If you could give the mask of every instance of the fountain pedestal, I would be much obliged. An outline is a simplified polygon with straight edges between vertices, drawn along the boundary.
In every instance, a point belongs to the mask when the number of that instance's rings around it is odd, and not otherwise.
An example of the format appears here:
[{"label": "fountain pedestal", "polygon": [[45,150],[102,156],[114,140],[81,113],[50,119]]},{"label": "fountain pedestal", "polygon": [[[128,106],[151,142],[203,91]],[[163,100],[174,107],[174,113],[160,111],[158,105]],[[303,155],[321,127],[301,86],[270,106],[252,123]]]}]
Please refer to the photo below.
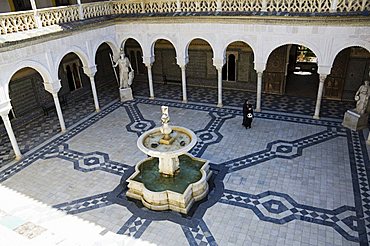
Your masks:
[{"label": "fountain pedestal", "polygon": [[178,157],[175,157],[171,158],[159,158],[159,172],[165,175],[170,176],[174,176],[176,172],[179,168],[179,159]]}]

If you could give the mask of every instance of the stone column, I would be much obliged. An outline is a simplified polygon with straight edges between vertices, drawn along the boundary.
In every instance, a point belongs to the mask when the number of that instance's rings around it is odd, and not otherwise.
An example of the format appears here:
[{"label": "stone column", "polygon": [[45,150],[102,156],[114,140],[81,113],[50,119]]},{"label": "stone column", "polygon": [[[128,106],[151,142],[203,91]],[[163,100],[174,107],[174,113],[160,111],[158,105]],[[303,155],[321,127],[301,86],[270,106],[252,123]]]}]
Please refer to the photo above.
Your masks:
[{"label": "stone column", "polygon": [[44,84],[45,90],[52,94],[54,101],[58,117],[61,128],[61,131],[65,133],[66,129],[62,112],[59,101],[58,95],[58,91],[61,89],[60,81],[58,80],[54,82],[44,82]]},{"label": "stone column", "polygon": [[182,65],[184,66],[179,66],[181,67],[182,81],[182,89],[183,97],[182,101],[183,103],[187,103],[188,102],[187,97],[187,93],[186,76],[186,65]]},{"label": "stone column", "polygon": [[321,104],[322,97],[324,85],[324,82],[326,78],[327,74],[320,74],[319,80],[319,86],[317,96],[315,111],[313,118],[315,119],[319,119]]},{"label": "stone column", "polygon": [[100,108],[97,93],[94,77],[97,71],[96,64],[95,66],[87,67],[83,67],[84,72],[90,79],[91,87],[94,101],[96,113],[100,111]]},{"label": "stone column", "polygon": [[154,99],[153,79],[152,78],[152,69],[151,69],[153,64],[155,60],[154,61],[154,56],[143,56],[143,62],[147,68],[148,75],[149,89],[150,95],[149,99]]},{"label": "stone column", "polygon": [[215,67],[217,68],[218,76],[218,100],[217,107],[221,107],[223,106],[222,99],[222,66],[220,67]]},{"label": "stone column", "polygon": [[263,72],[257,72],[257,88],[256,103],[256,107],[255,111],[257,112],[261,112],[261,105],[262,89],[262,80]]},{"label": "stone column", "polygon": [[15,158],[16,160],[20,160],[22,158],[22,154],[21,153],[17,142],[12,128],[11,123],[8,116],[9,113],[12,108],[11,103],[10,105],[10,100],[4,103],[0,103],[0,115],[3,121],[10,141],[14,152],[15,154]]},{"label": "stone column", "polygon": [[368,137],[366,142],[369,146],[370,144],[370,128],[369,131]]}]

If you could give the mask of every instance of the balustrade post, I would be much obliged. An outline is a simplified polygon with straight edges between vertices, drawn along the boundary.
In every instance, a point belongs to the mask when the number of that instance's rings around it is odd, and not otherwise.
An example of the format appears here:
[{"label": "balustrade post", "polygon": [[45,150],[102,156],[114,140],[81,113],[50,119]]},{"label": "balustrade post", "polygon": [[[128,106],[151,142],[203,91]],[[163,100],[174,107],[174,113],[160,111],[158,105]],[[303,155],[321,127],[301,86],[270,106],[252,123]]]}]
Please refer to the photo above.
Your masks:
[{"label": "balustrade post", "polygon": [[261,11],[262,11],[266,12],[267,10],[267,0],[262,0],[262,7]]},{"label": "balustrade post", "polygon": [[36,0],[30,0],[32,9],[34,13],[34,17],[36,26],[36,28],[40,28],[42,27],[42,23],[40,17],[38,13],[37,7],[35,1]]},{"label": "balustrade post", "polygon": [[77,0],[78,7],[79,19],[80,20],[84,20],[84,16],[83,7],[81,3],[81,0]]},{"label": "balustrade post", "polygon": [[176,12],[181,12],[181,4],[180,0],[177,0],[176,3]]},{"label": "balustrade post", "polygon": [[337,10],[338,0],[331,0],[330,12],[337,12]]},{"label": "balustrade post", "polygon": [[222,10],[222,4],[221,0],[217,0],[216,3],[216,12],[221,12]]}]

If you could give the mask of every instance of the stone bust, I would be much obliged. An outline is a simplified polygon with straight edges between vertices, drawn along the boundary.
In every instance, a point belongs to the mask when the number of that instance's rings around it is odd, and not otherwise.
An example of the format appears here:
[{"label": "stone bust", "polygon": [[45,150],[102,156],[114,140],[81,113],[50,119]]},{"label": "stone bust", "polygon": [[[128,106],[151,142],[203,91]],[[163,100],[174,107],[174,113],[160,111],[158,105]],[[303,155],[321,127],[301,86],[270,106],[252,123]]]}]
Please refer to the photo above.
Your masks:
[{"label": "stone bust", "polygon": [[355,95],[356,105],[355,111],[360,114],[362,114],[367,113],[368,101],[369,103],[370,90],[369,81],[364,81],[364,85],[361,85]]}]

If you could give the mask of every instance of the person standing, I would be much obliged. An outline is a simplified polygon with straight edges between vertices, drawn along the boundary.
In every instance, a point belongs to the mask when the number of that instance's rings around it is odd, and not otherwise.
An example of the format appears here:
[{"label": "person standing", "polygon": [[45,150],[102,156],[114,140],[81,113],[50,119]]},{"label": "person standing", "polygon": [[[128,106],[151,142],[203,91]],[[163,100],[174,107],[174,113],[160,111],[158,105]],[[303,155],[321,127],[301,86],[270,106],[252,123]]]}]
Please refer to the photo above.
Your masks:
[{"label": "person standing", "polygon": [[251,126],[253,119],[254,115],[253,110],[253,108],[251,104],[250,105],[248,99],[246,99],[243,105],[243,121],[242,125],[247,129],[252,127]]}]

